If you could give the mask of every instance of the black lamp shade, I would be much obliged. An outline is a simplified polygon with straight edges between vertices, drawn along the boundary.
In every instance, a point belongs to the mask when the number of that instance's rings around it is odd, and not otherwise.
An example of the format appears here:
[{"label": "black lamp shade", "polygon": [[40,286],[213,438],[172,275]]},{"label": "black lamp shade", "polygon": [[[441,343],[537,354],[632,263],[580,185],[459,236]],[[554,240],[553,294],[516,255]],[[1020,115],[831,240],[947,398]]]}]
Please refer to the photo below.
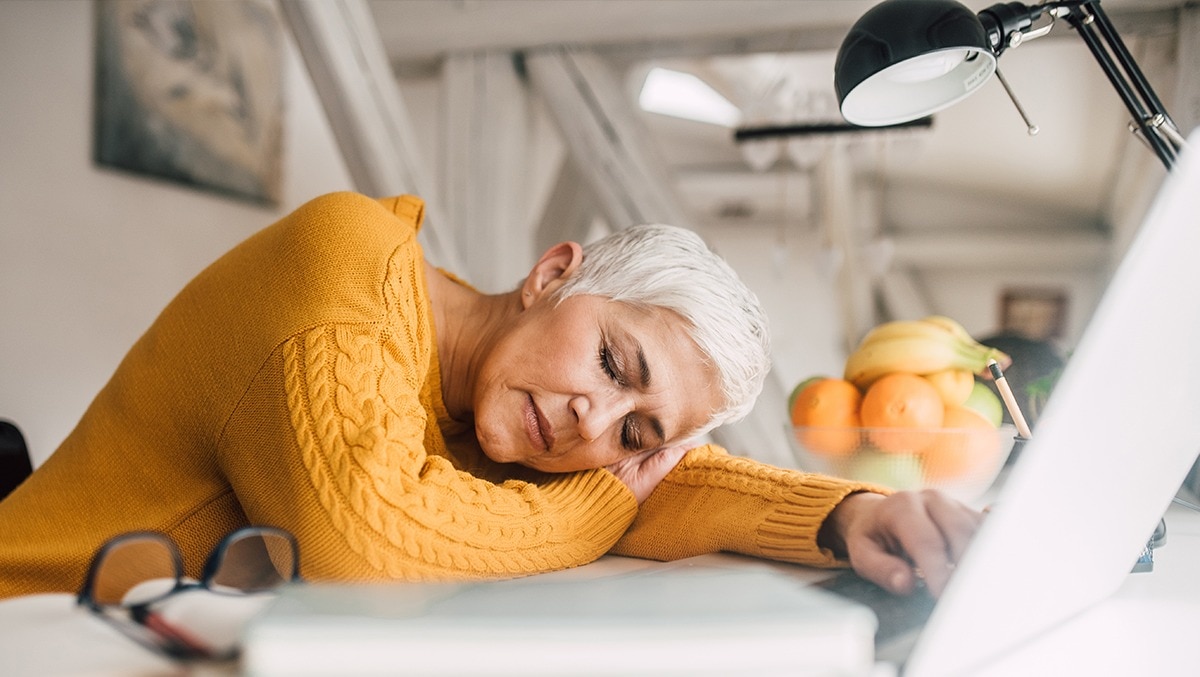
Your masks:
[{"label": "black lamp shade", "polygon": [[985,30],[975,13],[954,0],[885,0],[868,11],[854,24],[840,47],[835,64],[835,87],[843,116],[850,123],[866,126],[883,126],[915,120],[947,107],[967,96],[989,79],[996,69],[996,58],[989,48]]}]

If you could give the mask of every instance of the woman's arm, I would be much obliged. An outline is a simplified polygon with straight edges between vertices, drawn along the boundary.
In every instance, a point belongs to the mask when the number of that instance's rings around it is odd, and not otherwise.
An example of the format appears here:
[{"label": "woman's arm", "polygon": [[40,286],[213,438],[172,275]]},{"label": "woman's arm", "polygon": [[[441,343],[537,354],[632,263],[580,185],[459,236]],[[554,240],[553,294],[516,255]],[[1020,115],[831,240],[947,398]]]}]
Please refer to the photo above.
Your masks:
[{"label": "woman's arm", "polygon": [[635,522],[611,552],[618,554],[668,560],[712,552],[726,551],[779,560],[829,567],[840,563],[834,553],[818,541],[818,533],[828,514],[847,496],[858,491],[886,491],[877,487],[819,475],[777,468],[746,458],[731,455],[719,447],[708,445],[691,450],[665,478],[642,505]]},{"label": "woman's arm", "polygon": [[775,468],[752,460],[731,456],[718,447],[692,449],[644,503],[635,523],[611,552],[657,559],[675,559],[709,552],[726,551],[817,566],[850,565],[864,577],[896,593],[908,594],[921,579],[935,596],[941,593],[957,560],[961,557],[983,516],[976,511],[935,491],[901,492],[825,476]]},{"label": "woman's arm", "polygon": [[[291,529],[300,542],[302,572],[307,578],[348,580],[507,577],[588,563],[608,550],[634,517],[637,501],[614,476],[602,471],[518,481],[447,446],[440,427],[450,421],[441,402],[436,333],[424,277],[424,261],[416,236],[422,213],[419,199],[403,198],[375,201],[351,193],[319,198],[231,254],[231,264],[214,269],[205,295],[234,298],[215,319],[189,317],[189,322],[220,322],[239,331],[226,350],[245,360],[242,345],[269,345],[248,380],[240,382],[237,403],[222,428],[217,450],[221,467],[249,521]],[[199,355],[212,363],[228,359],[223,355]]]},{"label": "woman's arm", "polygon": [[[287,341],[264,369],[229,426],[221,455],[222,465],[250,522],[286,527],[300,539],[302,574],[311,579],[447,579],[516,576],[584,564],[602,555],[628,526],[636,510],[635,499],[614,476],[601,470],[538,479],[538,483],[514,480],[490,482],[454,467],[427,402],[433,384],[420,382],[388,331],[374,326],[321,326]],[[278,414],[263,415],[263,406],[279,406]]]}]

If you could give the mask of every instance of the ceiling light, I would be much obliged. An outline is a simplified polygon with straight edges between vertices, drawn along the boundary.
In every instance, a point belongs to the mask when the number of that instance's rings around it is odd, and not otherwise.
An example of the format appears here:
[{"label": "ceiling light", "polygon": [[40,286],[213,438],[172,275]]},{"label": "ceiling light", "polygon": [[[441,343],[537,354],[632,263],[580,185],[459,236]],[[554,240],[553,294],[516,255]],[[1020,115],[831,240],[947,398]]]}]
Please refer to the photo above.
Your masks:
[{"label": "ceiling light", "polygon": [[655,67],[647,75],[639,96],[639,105],[646,111],[727,127],[734,127],[742,119],[740,110],[697,76],[684,72]]}]

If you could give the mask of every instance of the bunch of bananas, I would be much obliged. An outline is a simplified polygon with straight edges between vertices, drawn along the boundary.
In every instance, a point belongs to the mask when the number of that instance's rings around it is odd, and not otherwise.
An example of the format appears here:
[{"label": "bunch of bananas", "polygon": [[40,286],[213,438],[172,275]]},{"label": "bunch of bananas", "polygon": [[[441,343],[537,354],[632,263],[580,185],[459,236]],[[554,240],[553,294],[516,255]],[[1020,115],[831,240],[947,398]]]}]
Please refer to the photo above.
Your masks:
[{"label": "bunch of bananas", "polygon": [[934,315],[919,320],[886,322],[875,327],[866,334],[848,358],[843,377],[863,391],[880,378],[890,373],[903,372],[924,375],[954,369],[965,370],[975,374],[985,373],[990,360],[996,360],[1003,369],[1012,361],[1004,352],[978,343],[961,325],[951,318]]}]

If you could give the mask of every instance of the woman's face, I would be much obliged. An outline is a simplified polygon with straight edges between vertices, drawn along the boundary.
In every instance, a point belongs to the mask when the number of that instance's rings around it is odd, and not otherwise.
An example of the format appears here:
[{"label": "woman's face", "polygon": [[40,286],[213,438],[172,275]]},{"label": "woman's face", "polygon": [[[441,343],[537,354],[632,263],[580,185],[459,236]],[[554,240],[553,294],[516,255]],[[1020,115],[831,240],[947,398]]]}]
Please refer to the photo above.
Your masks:
[{"label": "woman's face", "polygon": [[669,310],[640,308],[596,296],[575,295],[556,306],[543,296],[529,306],[500,338],[482,364],[473,397],[476,434],[486,455],[496,462],[515,462],[545,472],[567,472],[605,466],[636,452],[684,441],[687,435],[707,423],[710,415],[721,403],[715,371],[686,332],[684,319]]}]

